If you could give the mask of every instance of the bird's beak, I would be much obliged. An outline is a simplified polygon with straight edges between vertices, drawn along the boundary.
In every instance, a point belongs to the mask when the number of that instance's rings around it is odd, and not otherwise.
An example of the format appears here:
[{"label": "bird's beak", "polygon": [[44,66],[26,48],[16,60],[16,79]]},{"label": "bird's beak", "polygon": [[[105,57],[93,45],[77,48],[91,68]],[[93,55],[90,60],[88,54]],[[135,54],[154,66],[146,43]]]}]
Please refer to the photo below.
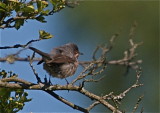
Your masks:
[{"label": "bird's beak", "polygon": [[75,55],[76,58],[80,57],[79,56],[79,55],[83,55],[83,53],[79,52],[78,51]]}]

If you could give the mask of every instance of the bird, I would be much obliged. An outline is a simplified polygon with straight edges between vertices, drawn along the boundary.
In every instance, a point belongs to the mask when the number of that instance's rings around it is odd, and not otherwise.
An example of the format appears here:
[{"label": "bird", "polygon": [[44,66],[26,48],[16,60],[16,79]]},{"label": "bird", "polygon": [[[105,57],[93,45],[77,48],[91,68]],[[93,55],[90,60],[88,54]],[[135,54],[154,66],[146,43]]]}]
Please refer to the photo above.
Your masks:
[{"label": "bird", "polygon": [[79,64],[78,59],[79,55],[81,55],[84,53],[79,52],[78,46],[76,44],[72,43],[67,43],[67,44],[54,48],[53,49],[50,53],[46,53],[33,47],[29,47],[29,49],[30,49],[36,53],[38,53],[40,56],[41,54],[42,60],[38,62],[38,65],[42,63],[43,63],[43,69],[46,70],[47,73],[53,77],[54,77],[62,79],[66,78],[75,74],[76,71]]}]

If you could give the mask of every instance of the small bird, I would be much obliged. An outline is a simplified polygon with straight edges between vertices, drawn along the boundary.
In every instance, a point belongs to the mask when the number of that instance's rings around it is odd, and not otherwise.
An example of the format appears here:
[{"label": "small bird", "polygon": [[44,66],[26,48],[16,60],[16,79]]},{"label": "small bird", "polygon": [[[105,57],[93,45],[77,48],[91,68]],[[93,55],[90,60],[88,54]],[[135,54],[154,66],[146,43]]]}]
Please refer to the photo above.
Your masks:
[{"label": "small bird", "polygon": [[44,63],[43,65],[43,69],[47,71],[45,72],[48,72],[52,77],[61,78],[61,79],[66,78],[75,74],[76,71],[79,64],[78,59],[79,55],[82,55],[82,53],[80,53],[77,45],[73,43],[70,43],[63,45],[53,49],[50,54],[41,51],[35,48],[31,47],[28,48],[30,49],[42,56],[42,60],[37,63],[39,64]]}]

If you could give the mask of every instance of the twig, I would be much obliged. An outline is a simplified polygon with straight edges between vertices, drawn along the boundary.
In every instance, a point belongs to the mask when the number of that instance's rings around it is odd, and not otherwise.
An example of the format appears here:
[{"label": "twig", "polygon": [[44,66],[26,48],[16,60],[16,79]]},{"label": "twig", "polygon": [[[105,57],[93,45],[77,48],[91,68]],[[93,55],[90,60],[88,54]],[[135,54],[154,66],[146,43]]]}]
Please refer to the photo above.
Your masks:
[{"label": "twig", "polygon": [[15,82],[22,83],[28,85],[36,85],[32,83],[22,79],[11,77],[9,78],[4,78],[0,80],[3,82]]},{"label": "twig", "polygon": [[144,96],[145,95],[143,95],[139,97],[136,104],[135,105],[134,109],[133,109],[132,113],[135,113],[138,108],[141,101]]},{"label": "twig", "polygon": [[[74,0],[74,1],[65,0],[65,4],[67,7],[74,8],[75,6],[79,5],[79,2],[80,0]],[[81,1],[82,1],[82,0]]]},{"label": "twig", "polygon": [[18,44],[12,46],[8,46],[0,47],[0,49],[4,49],[17,48],[22,47],[20,48],[25,48],[26,47],[33,42],[40,41],[42,39],[38,38],[40,39],[32,40],[28,42],[24,45]]},{"label": "twig", "polygon": [[[93,53],[93,58],[92,56],[93,62],[89,63],[88,65],[84,67],[84,69],[77,78],[72,81],[71,84],[73,84],[79,80],[83,79],[88,76],[90,75],[91,76],[95,76],[100,74],[105,70],[107,66],[106,62],[105,53],[107,52],[106,49],[106,48],[99,46],[98,46]],[[100,47],[102,50],[102,54],[98,59],[95,57],[97,52],[99,49]],[[81,83],[84,84],[85,80],[84,82]]]},{"label": "twig", "polygon": [[103,105],[113,112],[119,113],[123,113],[117,109],[109,103],[104,99],[102,98],[104,97],[101,97],[89,92],[83,88],[79,91],[79,92],[94,100],[98,101]]},{"label": "twig", "polygon": [[44,90],[45,92],[49,94],[53,97],[62,102],[74,109],[81,111],[85,113],[89,113],[90,112],[86,109],[74,104],[71,102],[70,102],[62,97],[53,92],[49,90]]},{"label": "twig", "polygon": [[140,113],[143,113],[144,109],[142,106]]},{"label": "twig", "polygon": [[93,103],[86,109],[89,111],[95,107],[97,105],[101,103],[98,101],[97,101]]},{"label": "twig", "polygon": [[[12,57],[14,57],[14,61],[20,61],[29,62],[29,58],[27,58],[29,57],[25,58],[14,56]],[[7,56],[3,58],[0,58],[0,62],[4,62],[8,61],[7,57],[8,59],[8,56]],[[40,61],[42,59],[40,58],[34,58],[32,59],[33,63],[35,61]],[[13,61],[12,63],[14,63]],[[9,63],[10,63],[10,62],[9,61]]]},{"label": "twig", "polygon": [[129,39],[133,39],[135,36],[135,32],[137,25],[138,25],[136,21],[132,24],[129,35]]},{"label": "twig", "polygon": [[73,84],[77,81],[86,77],[88,74],[82,74],[88,71],[90,67],[91,67],[95,64],[91,63],[80,73],[80,74],[77,78],[72,81],[71,84]]},{"label": "twig", "polygon": [[31,67],[33,72],[36,77],[37,81],[37,83],[42,83],[42,82],[39,76],[38,75],[38,74],[34,68],[32,64],[32,60],[34,56],[35,53],[34,52],[31,59],[29,56],[30,63],[29,61],[30,67]]},{"label": "twig", "polygon": [[[133,69],[137,69],[138,67],[136,66],[142,63],[142,60],[138,60],[133,62],[127,63],[125,62],[128,62],[128,59],[122,59],[118,60],[111,60],[106,62],[106,64],[113,65],[120,65],[129,66]],[[27,62],[30,60],[28,58],[24,58],[15,56],[13,56],[14,60],[13,59],[14,62],[9,62],[8,60],[8,56],[11,56],[9,55],[7,56],[2,58],[0,58],[0,62],[6,62],[6,61],[10,63],[14,63],[15,61],[22,61]],[[85,65],[93,63],[94,64],[102,63],[104,61],[79,61],[80,66],[81,65]],[[36,60],[36,62],[41,60],[41,58],[36,58],[36,57],[31,61],[35,62]]]},{"label": "twig", "polygon": [[93,75],[91,79],[84,79],[83,82],[97,82],[101,81],[104,77],[105,76],[98,78],[100,79],[95,79],[94,80]]},{"label": "twig", "polygon": [[[35,90],[40,90],[41,87],[39,85],[32,83],[29,82],[25,80],[24,82],[23,80],[16,78],[11,78],[13,79],[9,79],[5,80],[5,78],[3,82],[3,79],[0,79],[0,87],[6,88],[10,88],[13,89],[11,88],[16,89],[25,89],[32,90],[30,89]],[[10,82],[14,82],[12,81],[18,82],[20,83],[7,83]]]}]

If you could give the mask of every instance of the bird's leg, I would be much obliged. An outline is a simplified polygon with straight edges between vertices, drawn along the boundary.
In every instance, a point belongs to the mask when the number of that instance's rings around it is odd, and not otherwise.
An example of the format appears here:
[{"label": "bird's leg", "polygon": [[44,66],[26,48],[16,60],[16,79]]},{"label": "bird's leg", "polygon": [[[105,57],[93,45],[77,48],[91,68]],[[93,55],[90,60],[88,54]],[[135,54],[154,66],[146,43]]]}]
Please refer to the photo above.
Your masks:
[{"label": "bird's leg", "polygon": [[47,86],[50,85],[48,86],[53,85],[51,82],[51,76],[49,76],[49,80],[48,81],[46,76],[45,74],[44,82]]},{"label": "bird's leg", "polygon": [[[69,83],[67,79],[65,77],[65,79],[67,83],[68,86],[69,84]],[[69,88],[68,91],[69,93]]]},{"label": "bird's leg", "polygon": [[45,74],[44,83],[47,84],[47,78]]},{"label": "bird's leg", "polygon": [[52,85],[53,85],[51,81],[51,76],[49,76],[49,84]]}]

